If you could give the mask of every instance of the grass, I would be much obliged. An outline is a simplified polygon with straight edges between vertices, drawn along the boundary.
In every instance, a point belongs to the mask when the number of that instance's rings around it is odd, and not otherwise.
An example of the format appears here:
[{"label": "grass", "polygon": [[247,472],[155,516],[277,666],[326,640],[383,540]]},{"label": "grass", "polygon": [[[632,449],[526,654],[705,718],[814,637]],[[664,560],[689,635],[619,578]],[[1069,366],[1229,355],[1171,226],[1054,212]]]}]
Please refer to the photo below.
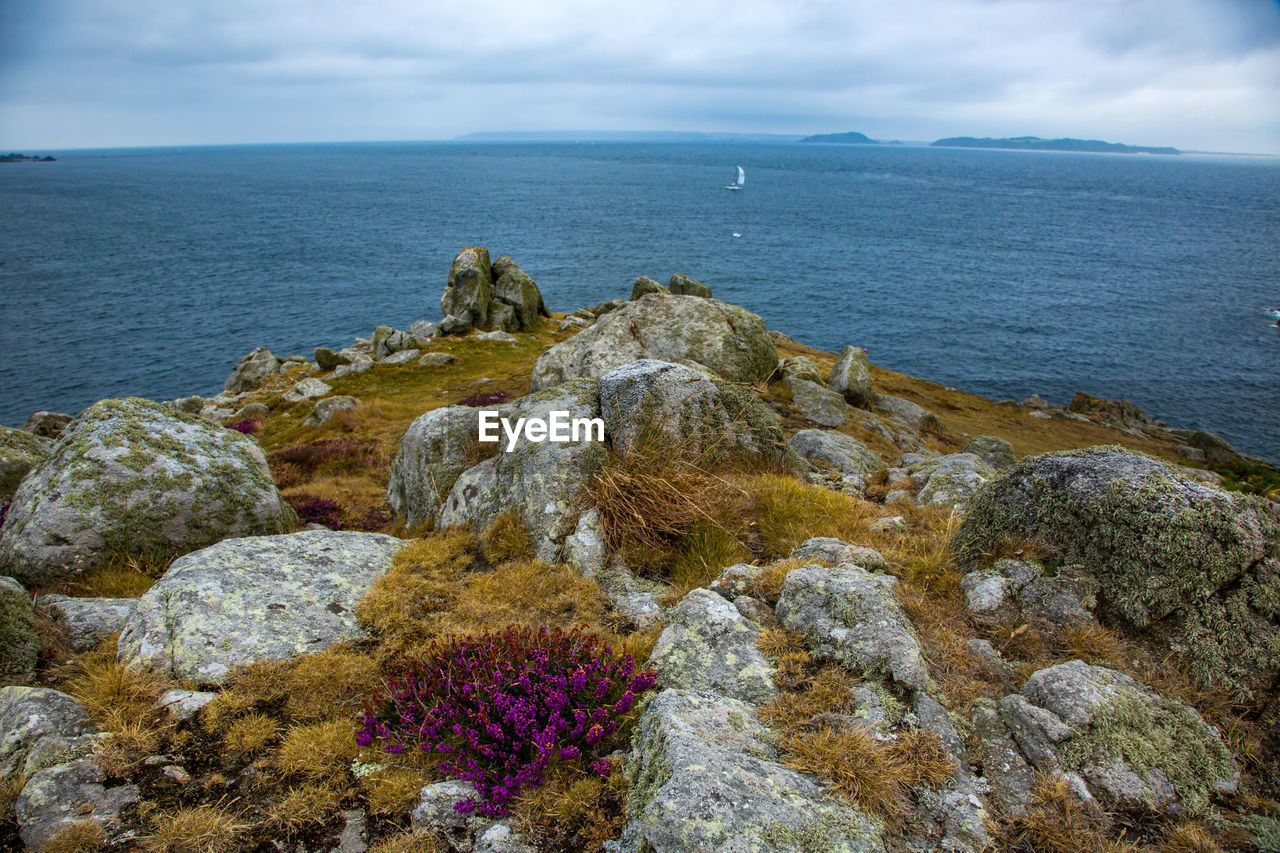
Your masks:
[{"label": "grass", "polygon": [[325,722],[296,726],[288,731],[275,758],[275,766],[283,776],[314,782],[325,782],[332,785],[344,783],[350,774],[350,766],[358,751],[354,740],[355,725],[351,719],[333,719]]},{"label": "grass", "polygon": [[219,806],[207,804],[158,815],[153,819],[151,833],[140,840],[141,849],[149,853],[230,853],[240,849],[238,836],[249,827],[236,816]]},{"label": "grass", "polygon": [[100,821],[88,819],[73,822],[60,830],[46,841],[40,849],[43,853],[91,853],[100,849],[107,837],[106,829]]}]

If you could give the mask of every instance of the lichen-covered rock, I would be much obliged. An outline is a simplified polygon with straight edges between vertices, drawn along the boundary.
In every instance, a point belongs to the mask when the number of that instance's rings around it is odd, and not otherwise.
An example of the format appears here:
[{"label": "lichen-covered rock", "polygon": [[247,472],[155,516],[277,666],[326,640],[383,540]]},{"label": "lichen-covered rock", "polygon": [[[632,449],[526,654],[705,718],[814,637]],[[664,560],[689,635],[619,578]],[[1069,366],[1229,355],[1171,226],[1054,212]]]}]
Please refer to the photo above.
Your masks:
[{"label": "lichen-covered rock", "polygon": [[452,849],[464,852],[472,850],[476,833],[490,823],[491,819],[474,811],[460,812],[455,807],[458,803],[476,798],[475,787],[470,783],[457,780],[447,780],[426,785],[421,791],[418,802],[411,813],[411,821],[414,828],[428,830],[447,839]]},{"label": "lichen-covered rock", "polygon": [[805,460],[818,467],[840,471],[842,490],[851,494],[862,495],[871,476],[886,466],[879,456],[857,440],[843,433],[827,430],[808,429],[797,432],[790,440],[791,447]]},{"label": "lichen-covered rock", "polygon": [[13,495],[21,481],[34,466],[49,457],[49,453],[45,446],[32,432],[0,427],[0,500],[7,499]]},{"label": "lichen-covered rock", "polygon": [[829,427],[838,427],[848,418],[849,406],[841,395],[814,381],[797,377],[787,376],[784,381],[792,395],[792,403],[804,419],[810,422]]},{"label": "lichen-covered rock", "polygon": [[0,677],[7,679],[22,679],[34,672],[38,661],[39,639],[35,629],[35,615],[31,597],[15,579],[0,575]]},{"label": "lichen-covered rock", "polygon": [[399,450],[392,464],[388,488],[388,498],[393,512],[410,526],[434,519],[461,474],[476,463],[475,456],[478,450],[478,409],[464,406],[450,406],[429,411],[415,419],[402,437]]},{"label": "lichen-covered rock", "polygon": [[1122,673],[1076,660],[1037,671],[1026,681],[1021,694],[1005,697],[1000,706],[1000,717],[1029,762],[1046,775],[1075,772],[1085,781],[1092,795],[1111,807],[1128,811],[1180,811],[1194,815],[1203,814],[1213,795],[1235,792],[1241,774],[1215,729],[1209,727],[1194,710],[1133,680]]},{"label": "lichen-covered rock", "polygon": [[801,355],[784,359],[780,362],[779,367],[783,377],[790,377],[817,382],[823,382],[821,374],[815,362],[807,356]]},{"label": "lichen-covered rock", "polygon": [[672,293],[668,289],[649,277],[641,275],[634,280],[632,291],[630,299],[635,300],[651,293],[668,294]]},{"label": "lichen-covered rock", "polygon": [[978,746],[977,756],[982,768],[982,774],[989,787],[989,795],[998,814],[1007,818],[1022,817],[1031,805],[1031,795],[1036,783],[1036,772],[1028,763],[1002,722],[998,711],[990,700],[980,700],[973,711],[972,720]]},{"label": "lichen-covered rock", "polygon": [[533,279],[519,267],[510,256],[503,255],[493,262],[492,275],[494,280],[493,291],[495,300],[511,307],[515,322],[513,328],[519,330],[531,329],[541,317],[550,317],[550,313],[546,307],[539,289]]},{"label": "lichen-covered rock", "polygon": [[782,624],[802,634],[816,658],[834,661],[857,672],[887,677],[908,692],[924,690],[930,679],[919,643],[895,594],[896,578],[873,573],[854,566],[841,566],[835,569],[808,566],[790,572],[783,584],[776,611]]},{"label": "lichen-covered rock", "polygon": [[86,651],[95,647],[108,636],[120,630],[137,605],[137,598],[101,598],[97,597],[75,598],[62,595],[44,595],[39,598],[38,604],[66,627],[72,648],[77,651]]},{"label": "lichen-covered rock", "polygon": [[188,720],[195,716],[202,708],[211,703],[219,697],[219,693],[208,691],[195,691],[180,689],[172,689],[163,694],[157,702],[157,707],[164,709],[173,721],[180,722]]},{"label": "lichen-covered rock", "polygon": [[828,853],[868,853],[885,849],[876,826],[855,808],[841,802],[803,775],[778,763],[769,732],[758,721],[751,705],[713,693],[667,689],[652,700],[638,724],[626,770],[629,781],[625,811],[630,819],[623,830],[620,850],[662,853],[800,853],[807,850]]},{"label": "lichen-covered rock", "polygon": [[318,367],[324,371],[330,371],[341,365],[350,364],[353,357],[344,352],[336,351],[327,347],[316,347],[313,352],[313,357]]},{"label": "lichen-covered rock", "polygon": [[709,453],[723,457],[744,453],[764,456],[773,461],[785,461],[789,455],[784,435],[775,416],[754,394],[740,389],[724,388],[704,374],[685,366],[651,359],[643,359],[612,370],[600,380],[600,407],[607,435],[617,449],[627,450],[643,440],[662,440],[676,452],[695,454]]},{"label": "lichen-covered rock", "polygon": [[[487,467],[489,473],[472,477],[469,471],[459,477],[437,518],[438,528],[465,523],[482,530],[500,513],[509,509],[516,510],[533,539],[538,557],[549,561],[557,558],[562,541],[571,533],[576,519],[575,508],[581,488],[607,459],[606,447],[590,429],[579,431],[577,442],[527,441],[522,437],[511,452],[507,452],[505,441],[496,456],[477,467]],[[565,412],[570,420],[599,418],[599,382],[579,379],[498,407],[501,416],[515,422],[520,418],[549,419],[551,412]]]},{"label": "lichen-covered rock", "polygon": [[983,486],[996,476],[996,470],[981,458],[971,453],[958,453],[941,457],[934,464],[927,480],[916,497],[917,503],[924,505],[954,506],[963,509],[970,498]]},{"label": "lichen-covered rock", "polygon": [[457,361],[457,357],[449,353],[439,352],[428,352],[418,359],[417,364],[424,366],[443,366],[451,364]]},{"label": "lichen-covered rock", "polygon": [[457,254],[452,263],[446,287],[441,298],[441,313],[447,317],[453,316],[468,326],[483,327],[487,321],[492,300],[492,270],[488,250],[483,247],[468,247]]},{"label": "lichen-covered rock", "polygon": [[652,294],[627,302],[580,333],[552,347],[540,357],[534,366],[531,389],[544,389],[574,378],[598,378],[618,367],[645,357],[709,369],[712,374],[734,382],[752,382],[766,380],[778,365],[778,354],[759,317],[744,309],[712,299],[684,296]]},{"label": "lichen-covered rock", "polygon": [[319,379],[311,377],[298,381],[281,396],[284,401],[290,403],[296,403],[323,396],[333,390],[331,386]]},{"label": "lichen-covered rock", "polygon": [[23,426],[23,430],[30,432],[38,437],[50,439],[57,438],[74,417],[68,414],[41,410],[28,416]]},{"label": "lichen-covered rock", "polygon": [[140,800],[140,789],[134,784],[109,785],[107,776],[94,756],[85,756],[70,762],[55,765],[36,772],[26,783],[14,804],[14,811],[19,827],[19,834],[28,849],[38,850],[60,831],[71,824],[83,820],[94,820],[104,823],[114,822],[123,808]]},{"label": "lichen-covered rock", "polygon": [[0,561],[21,581],[33,586],[95,564],[107,548],[131,554],[159,551],[186,552],[226,537],[279,532],[296,521],[291,509],[281,500],[261,449],[251,437],[150,401],[127,398],[100,401],[80,414],[53,447],[52,456],[32,470],[16,492],[0,535]]},{"label": "lichen-covered rock", "polygon": [[[345,394],[320,400],[316,403],[304,421],[304,426],[319,426],[325,424],[335,415],[341,412],[354,410],[359,404],[359,399]],[[413,350],[415,357],[417,352]]]},{"label": "lichen-covered rock", "polygon": [[776,692],[772,677],[774,669],[757,646],[760,628],[747,619],[726,599],[708,589],[693,589],[668,616],[667,625],[654,648],[649,662],[659,674],[661,686],[693,690],[710,690],[729,697],[758,704],[772,698]]},{"label": "lichen-covered rock", "polygon": [[233,394],[255,389],[261,386],[268,376],[280,371],[283,362],[264,347],[258,347],[241,358],[224,384],[223,394]]},{"label": "lichen-covered rock", "polygon": [[1261,681],[1269,685],[1280,665],[1276,623],[1280,610],[1280,527],[1260,499],[1222,491],[1196,481],[1181,479],[1160,462],[1115,446],[1026,457],[997,477],[970,501],[968,513],[953,543],[963,560],[978,560],[981,554],[994,552],[1006,535],[1035,540],[1058,551],[1063,563],[1080,565],[1098,580],[1099,615],[1137,629],[1157,629],[1187,656],[1194,676],[1203,683],[1226,683],[1243,690]]},{"label": "lichen-covered rock", "polygon": [[228,540],[178,559],[141,599],[118,640],[120,660],[153,668],[168,676],[206,684],[220,684],[232,667],[262,660],[281,660],[321,651],[336,642],[364,636],[354,616],[355,607],[367,588],[385,572],[404,541],[380,534],[325,531],[306,531],[292,534]]},{"label": "lichen-covered rock", "polygon": [[85,710],[72,697],[56,690],[32,687],[10,686],[0,688],[0,780],[14,773],[26,772],[28,759],[41,741],[49,737],[72,738],[97,732]]},{"label": "lichen-covered rock", "polygon": [[973,454],[979,457],[996,470],[1002,470],[1014,464],[1016,457],[1012,446],[1007,440],[994,436],[980,435],[972,438],[963,449],[964,453]]},{"label": "lichen-covered rock", "polygon": [[966,598],[966,608],[981,621],[996,622],[1015,619],[1028,622],[1039,620],[1061,626],[1090,624],[1096,622],[1092,612],[1097,604],[1096,595],[1099,585],[1097,579],[1079,566],[1061,566],[1049,574],[1040,563],[1003,559],[998,561],[989,569],[970,572],[961,579],[961,588]]},{"label": "lichen-covered rock", "polygon": [[693,296],[705,298],[712,298],[712,291],[710,287],[700,281],[681,274],[673,274],[668,281],[667,289],[671,294]]},{"label": "lichen-covered rock", "polygon": [[877,551],[868,547],[855,545],[833,537],[814,537],[803,542],[788,555],[789,560],[809,560],[830,566],[850,565],[873,572],[888,572],[888,563],[885,557]]},{"label": "lichen-covered rock", "polygon": [[876,409],[898,423],[917,433],[931,432],[936,433],[942,432],[943,428],[942,423],[936,415],[913,402],[902,398],[886,395],[878,395],[875,399]]},{"label": "lichen-covered rock", "polygon": [[864,348],[849,345],[844,348],[833,367],[827,381],[828,387],[840,394],[852,405],[862,408],[870,408],[877,398],[873,390],[869,361]]}]

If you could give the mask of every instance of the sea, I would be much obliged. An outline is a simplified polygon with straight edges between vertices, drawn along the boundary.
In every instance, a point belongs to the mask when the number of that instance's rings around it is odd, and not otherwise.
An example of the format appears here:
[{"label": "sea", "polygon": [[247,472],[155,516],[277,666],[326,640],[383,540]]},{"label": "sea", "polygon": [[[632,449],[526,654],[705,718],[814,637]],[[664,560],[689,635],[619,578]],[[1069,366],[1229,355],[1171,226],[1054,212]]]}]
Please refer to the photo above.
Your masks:
[{"label": "sea", "polygon": [[[35,409],[76,412],[99,398],[132,395],[161,399],[216,394],[239,356],[259,345],[283,355],[346,345],[383,323],[400,328],[440,316],[439,299],[455,252],[476,243],[512,257],[536,280],[552,310],[569,310],[629,295],[634,277],[682,273],[709,283],[717,297],[759,313],[770,326],[822,350],[860,344],[878,365],[998,399],[1037,395],[1063,405],[1078,391],[1133,402],[1170,425],[1213,430],[1246,452],[1280,460],[1280,329],[1266,311],[1280,308],[1280,158],[1206,155],[1159,156],[953,149],[906,145],[510,143],[323,144],[52,151],[58,162],[0,164],[0,424],[18,426]],[[747,179],[742,192],[726,191],[741,164]]]}]

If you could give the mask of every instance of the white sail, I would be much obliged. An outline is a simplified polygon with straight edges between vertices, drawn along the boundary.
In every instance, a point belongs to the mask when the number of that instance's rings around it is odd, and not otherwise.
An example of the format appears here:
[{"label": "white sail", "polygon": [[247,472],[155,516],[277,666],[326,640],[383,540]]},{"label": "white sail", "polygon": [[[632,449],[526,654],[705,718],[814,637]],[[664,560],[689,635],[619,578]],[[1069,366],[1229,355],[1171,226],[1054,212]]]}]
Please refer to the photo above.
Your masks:
[{"label": "white sail", "polygon": [[742,166],[737,166],[737,177],[736,182],[738,186],[745,186],[745,172]]}]

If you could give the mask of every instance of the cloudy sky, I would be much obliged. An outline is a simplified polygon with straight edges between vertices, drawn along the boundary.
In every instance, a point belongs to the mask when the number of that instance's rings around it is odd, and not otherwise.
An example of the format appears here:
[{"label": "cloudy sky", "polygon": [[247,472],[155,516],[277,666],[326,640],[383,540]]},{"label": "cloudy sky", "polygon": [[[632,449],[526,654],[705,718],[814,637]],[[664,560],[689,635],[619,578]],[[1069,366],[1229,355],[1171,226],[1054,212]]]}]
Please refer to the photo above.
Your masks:
[{"label": "cloudy sky", "polygon": [[1197,149],[1280,153],[1280,4],[1273,0],[787,0],[772,2],[514,0],[0,0],[0,147],[23,149],[255,142],[439,139],[493,130],[671,130],[800,133],[859,130],[874,137],[922,140],[943,136],[1064,135]]}]

